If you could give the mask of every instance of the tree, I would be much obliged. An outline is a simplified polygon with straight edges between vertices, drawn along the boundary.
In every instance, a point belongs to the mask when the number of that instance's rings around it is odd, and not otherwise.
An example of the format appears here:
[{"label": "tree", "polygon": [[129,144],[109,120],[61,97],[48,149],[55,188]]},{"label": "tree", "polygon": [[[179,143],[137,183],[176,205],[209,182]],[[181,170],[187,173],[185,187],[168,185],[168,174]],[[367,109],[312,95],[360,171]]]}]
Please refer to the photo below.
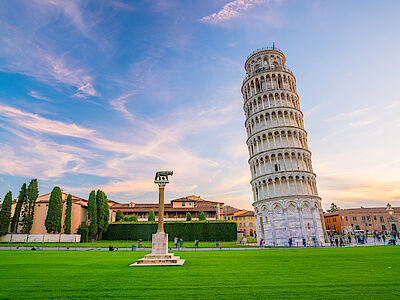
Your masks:
[{"label": "tree", "polygon": [[0,213],[0,236],[7,234],[9,227],[11,215],[12,199],[12,194],[10,190],[6,195],[2,204],[1,210]]},{"label": "tree", "polygon": [[27,201],[26,188],[26,183],[24,183],[21,188],[17,202],[15,209],[13,218],[12,218],[10,231],[13,232],[17,233],[18,229],[19,220],[23,203]]},{"label": "tree", "polygon": [[98,226],[97,219],[97,210],[96,195],[94,190],[92,190],[89,196],[88,203],[88,217],[89,237],[92,239],[96,237],[97,233]]},{"label": "tree", "polygon": [[332,203],[331,204],[330,209],[327,210],[327,212],[335,212],[340,210],[340,209],[336,204]]},{"label": "tree", "polygon": [[191,221],[192,220],[192,216],[191,216],[190,212],[187,212],[186,217],[186,221]]},{"label": "tree", "polygon": [[199,216],[199,221],[206,221],[206,218],[205,213],[201,210],[200,209]]},{"label": "tree", "polygon": [[124,219],[124,215],[122,211],[120,210],[119,209],[116,213],[116,220],[115,220],[116,222],[120,221]]},{"label": "tree", "polygon": [[25,233],[29,234],[32,228],[34,215],[35,204],[39,194],[38,188],[38,184],[37,179],[32,179],[28,187],[27,192],[27,200],[24,204],[23,214],[23,218],[22,222],[23,224],[22,232]]},{"label": "tree", "polygon": [[61,187],[55,186],[57,187],[54,187],[51,193],[48,206],[47,215],[45,221],[45,226],[48,234],[49,233],[59,233],[61,232],[62,224],[62,192],[60,188]]},{"label": "tree", "polygon": [[155,220],[155,214],[153,209],[152,208],[149,212],[148,217],[148,222],[154,222]]},{"label": "tree", "polygon": [[98,190],[96,195],[97,213],[97,221],[98,225],[97,232],[97,238],[101,239],[103,233],[107,230],[109,222],[109,209],[108,200],[106,195],[103,191],[99,190]]},{"label": "tree", "polygon": [[87,224],[85,223],[87,222],[82,222],[78,228],[76,233],[81,235],[81,239],[80,242],[86,242],[88,241],[89,229]]},{"label": "tree", "polygon": [[71,222],[72,204],[72,196],[70,193],[67,197],[66,205],[66,209],[64,221],[64,227],[63,225],[64,233],[66,234],[70,234],[71,232]]}]

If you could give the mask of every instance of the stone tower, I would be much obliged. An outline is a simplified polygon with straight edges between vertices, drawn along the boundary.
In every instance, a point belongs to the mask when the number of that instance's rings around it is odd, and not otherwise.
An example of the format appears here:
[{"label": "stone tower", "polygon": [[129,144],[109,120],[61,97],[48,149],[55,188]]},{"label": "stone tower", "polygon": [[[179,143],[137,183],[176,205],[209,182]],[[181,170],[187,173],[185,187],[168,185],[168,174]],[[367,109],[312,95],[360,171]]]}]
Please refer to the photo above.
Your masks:
[{"label": "stone tower", "polygon": [[318,196],[316,184],[316,176],[312,169],[311,154],[307,144],[307,134],[303,122],[303,115],[300,109],[299,98],[296,89],[296,80],[292,72],[285,65],[286,59],[281,50],[274,47],[259,49],[249,55],[245,63],[246,76],[241,89],[244,101],[245,125],[247,133],[247,144],[250,158],[249,162],[252,178],[251,183],[253,194],[258,244],[263,238],[265,245],[287,245],[290,237],[296,246],[296,242],[301,246],[304,238],[312,245],[321,245],[326,242],[326,237],[321,206],[321,200]]}]

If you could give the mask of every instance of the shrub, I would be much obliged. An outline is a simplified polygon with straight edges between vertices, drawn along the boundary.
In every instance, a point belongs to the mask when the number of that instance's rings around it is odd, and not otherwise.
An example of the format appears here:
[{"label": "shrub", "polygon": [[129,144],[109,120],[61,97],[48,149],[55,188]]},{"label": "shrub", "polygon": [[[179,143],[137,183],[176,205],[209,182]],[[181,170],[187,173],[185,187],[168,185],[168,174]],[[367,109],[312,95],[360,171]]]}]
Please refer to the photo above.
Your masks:
[{"label": "shrub", "polygon": [[78,228],[77,233],[81,235],[81,242],[87,242],[89,237],[89,228],[86,222],[82,222]]},{"label": "shrub", "polygon": [[138,222],[138,218],[134,213],[133,215],[127,216],[126,216],[120,221],[125,222]]},{"label": "shrub", "polygon": [[116,217],[115,221],[117,222],[122,220],[124,219],[124,215],[122,211],[120,210],[119,209],[116,213]]},{"label": "shrub", "polygon": [[191,221],[192,220],[192,216],[191,216],[190,212],[187,212],[186,217],[186,221]]},{"label": "shrub", "polygon": [[200,210],[198,219],[200,220],[198,221],[206,221],[206,217],[204,212],[201,210]]},{"label": "shrub", "polygon": [[[233,241],[237,239],[237,226],[235,222],[213,221],[199,222],[195,221],[193,222],[166,222],[164,227],[165,231],[169,235],[169,239],[172,240],[176,236],[181,237],[185,240],[190,241],[197,239],[201,241]],[[158,227],[157,223],[152,223],[114,223],[109,225],[108,229],[104,234],[102,238],[105,240],[136,240],[141,239],[150,242],[152,234],[156,233]]]},{"label": "shrub", "polygon": [[155,214],[153,209],[151,209],[148,216],[148,221],[150,222],[154,222],[155,220]]}]

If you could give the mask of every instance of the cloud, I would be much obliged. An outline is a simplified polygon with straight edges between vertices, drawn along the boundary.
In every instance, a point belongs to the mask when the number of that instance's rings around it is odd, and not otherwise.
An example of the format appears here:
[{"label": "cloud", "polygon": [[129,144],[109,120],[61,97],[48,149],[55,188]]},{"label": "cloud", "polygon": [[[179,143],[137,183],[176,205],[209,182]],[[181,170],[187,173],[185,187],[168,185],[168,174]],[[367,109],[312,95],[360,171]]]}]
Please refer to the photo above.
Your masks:
[{"label": "cloud", "polygon": [[226,21],[235,17],[239,15],[243,12],[259,4],[269,2],[269,0],[237,0],[226,3],[220,11],[204,17],[199,20],[206,23],[217,24]]},{"label": "cloud", "polygon": [[110,101],[110,104],[114,110],[116,110],[120,112],[124,115],[126,119],[132,122],[134,119],[133,115],[128,111],[125,105],[127,102],[127,98],[131,97],[134,93],[128,93]]},{"label": "cloud", "polygon": [[48,102],[54,102],[54,101],[46,97],[41,95],[39,92],[33,90],[29,92],[29,95],[34,98],[40,100]]}]

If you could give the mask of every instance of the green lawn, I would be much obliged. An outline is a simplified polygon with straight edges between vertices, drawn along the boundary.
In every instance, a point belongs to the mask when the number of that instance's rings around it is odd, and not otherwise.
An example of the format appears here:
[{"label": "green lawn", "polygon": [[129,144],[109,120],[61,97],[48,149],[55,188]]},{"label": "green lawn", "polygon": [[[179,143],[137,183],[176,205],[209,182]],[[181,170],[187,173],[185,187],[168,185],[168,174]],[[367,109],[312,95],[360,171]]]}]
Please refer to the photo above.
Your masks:
[{"label": "green lawn", "polygon": [[[133,245],[138,246],[138,241],[96,241],[93,243],[90,242],[86,243],[0,243],[0,246],[5,247],[55,247],[85,247],[102,248],[107,247],[110,245],[117,248],[131,248]],[[219,242],[219,246],[223,248],[248,247],[253,247],[248,245],[241,245],[239,241],[225,242]],[[199,241],[199,247],[204,248],[216,248],[216,242],[205,242]],[[194,248],[194,241],[184,241],[182,247],[187,248]],[[142,247],[151,248],[151,241],[142,241]],[[169,241],[169,247],[172,248],[174,247],[174,243]],[[248,239],[248,242],[256,242],[256,241]]]},{"label": "green lawn", "polygon": [[219,251],[185,252],[177,254],[186,260],[184,267],[128,267],[128,265],[144,255],[144,252],[103,252],[81,251],[0,251],[0,299],[15,299],[50,298],[55,297],[75,299],[79,297],[90,298],[147,298],[158,299],[183,298],[187,299],[196,298],[208,299],[223,298],[229,299],[246,298],[264,299],[268,297],[279,299],[287,298],[344,299],[377,299],[400,298],[399,280],[400,276],[400,246],[384,246],[382,247],[366,247],[311,249]]}]

